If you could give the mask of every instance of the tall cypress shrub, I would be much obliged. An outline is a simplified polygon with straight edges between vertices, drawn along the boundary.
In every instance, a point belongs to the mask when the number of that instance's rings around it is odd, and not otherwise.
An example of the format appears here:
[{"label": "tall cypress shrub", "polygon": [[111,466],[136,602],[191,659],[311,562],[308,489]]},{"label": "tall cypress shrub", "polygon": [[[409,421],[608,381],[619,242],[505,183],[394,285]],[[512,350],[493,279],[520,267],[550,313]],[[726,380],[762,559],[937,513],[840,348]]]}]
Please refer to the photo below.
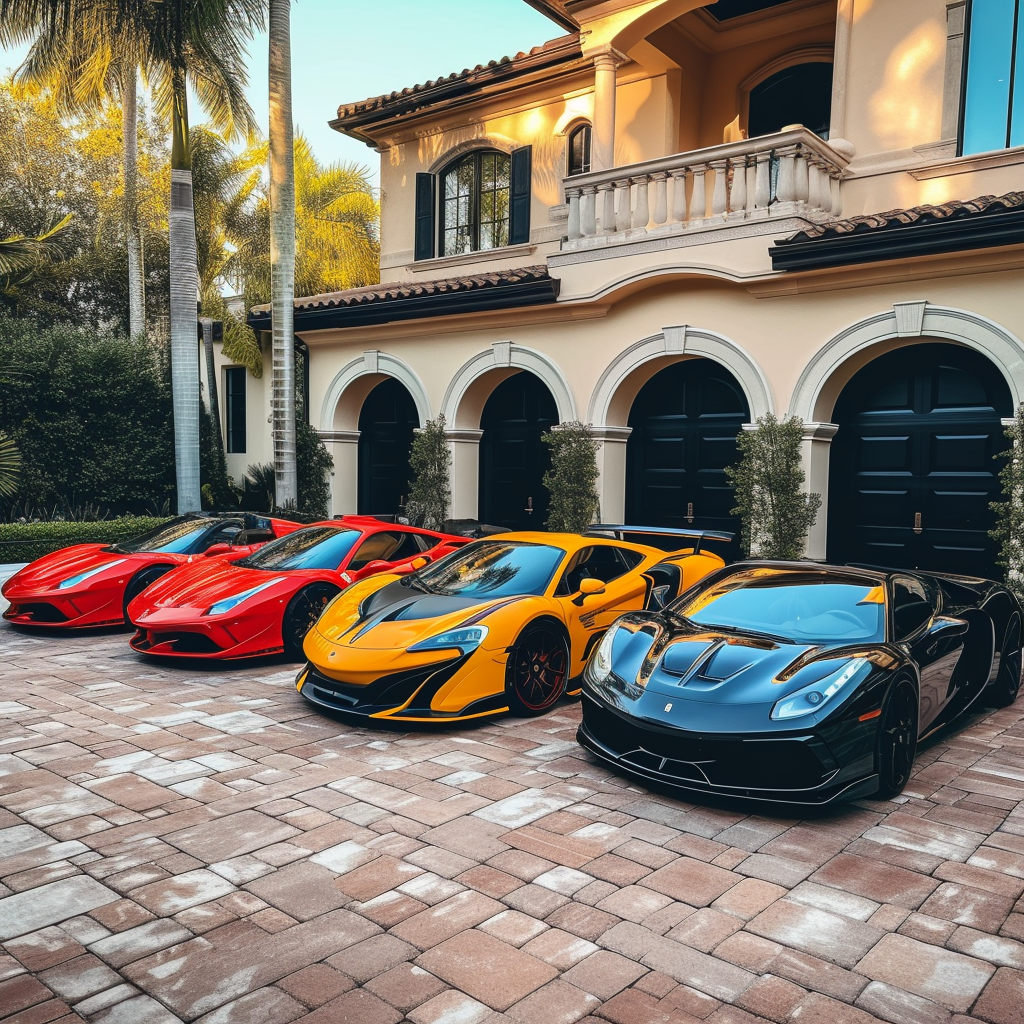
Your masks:
[{"label": "tall cypress shrub", "polygon": [[543,478],[543,484],[549,493],[548,517],[545,524],[548,531],[582,533],[595,521],[599,511],[599,497],[596,487],[599,474],[596,458],[599,446],[589,426],[577,421],[570,421],[543,435],[542,439],[551,449],[551,466]]},{"label": "tall cypress shrub", "polygon": [[820,494],[806,494],[801,490],[805,478],[801,465],[802,421],[796,416],[780,420],[770,413],[758,419],[755,429],[741,432],[736,439],[741,461],[725,471],[734,488],[736,505],[730,512],[742,519],[742,545],[746,555],[769,559],[798,559],[802,557],[807,534],[816,520],[822,499]]},{"label": "tall cypress shrub", "polygon": [[415,432],[410,452],[409,463],[414,475],[405,507],[405,514],[412,524],[429,529],[441,529],[448,518],[451,501],[450,471],[451,467],[451,454],[445,430],[445,418],[442,414]]},{"label": "tall cypress shrub", "polygon": [[999,543],[997,562],[1004,570],[1006,584],[1020,599],[1024,600],[1024,460],[1021,456],[1021,445],[1024,440],[1024,404],[1020,404],[1016,412],[1013,424],[1006,428],[1005,435],[1010,442],[1008,449],[996,457],[1006,459],[1000,474],[1003,501],[991,503],[991,508],[996,514],[996,525],[989,535]]}]

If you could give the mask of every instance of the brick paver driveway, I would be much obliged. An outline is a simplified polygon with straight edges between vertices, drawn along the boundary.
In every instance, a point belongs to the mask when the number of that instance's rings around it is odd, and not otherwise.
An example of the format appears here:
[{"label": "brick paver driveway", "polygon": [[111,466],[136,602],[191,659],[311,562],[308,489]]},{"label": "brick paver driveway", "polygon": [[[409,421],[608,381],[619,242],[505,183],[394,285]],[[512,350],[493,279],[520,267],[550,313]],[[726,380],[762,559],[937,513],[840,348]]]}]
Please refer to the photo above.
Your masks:
[{"label": "brick paver driveway", "polygon": [[524,1022],[563,1024],[589,1018],[626,1024],[653,1022],[933,1022],[972,1018],[1002,1024],[1024,1022],[1024,706],[975,718],[923,752],[907,794],[892,803],[861,802],[813,819],[786,819],[752,809],[700,806],[649,793],[591,763],[573,741],[579,707],[569,703],[541,720],[498,720],[476,728],[409,733],[360,730],[311,713],[292,687],[293,665],[212,669],[146,663],[127,648],[125,634],[66,638],[26,636],[4,626],[0,631],[0,940],[0,1017],[9,1022],[88,1021],[130,1024],[201,1020],[210,1024],[342,1024]]}]

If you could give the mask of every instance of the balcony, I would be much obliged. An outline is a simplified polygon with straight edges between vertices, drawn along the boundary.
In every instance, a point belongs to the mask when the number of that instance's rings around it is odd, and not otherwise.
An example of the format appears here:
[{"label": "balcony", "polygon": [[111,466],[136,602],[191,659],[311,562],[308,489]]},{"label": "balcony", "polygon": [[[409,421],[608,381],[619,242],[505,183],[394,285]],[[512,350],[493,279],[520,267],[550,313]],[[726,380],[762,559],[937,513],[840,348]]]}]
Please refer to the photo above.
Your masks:
[{"label": "balcony", "polygon": [[760,234],[756,226],[760,221],[765,235],[779,229],[782,218],[817,222],[841,215],[841,182],[854,148],[842,139],[831,145],[806,128],[799,128],[564,179],[568,211],[568,237],[562,243],[561,252],[576,252],[648,240],[677,237],[676,245],[706,240],[706,232],[742,224],[751,226],[744,233]]}]

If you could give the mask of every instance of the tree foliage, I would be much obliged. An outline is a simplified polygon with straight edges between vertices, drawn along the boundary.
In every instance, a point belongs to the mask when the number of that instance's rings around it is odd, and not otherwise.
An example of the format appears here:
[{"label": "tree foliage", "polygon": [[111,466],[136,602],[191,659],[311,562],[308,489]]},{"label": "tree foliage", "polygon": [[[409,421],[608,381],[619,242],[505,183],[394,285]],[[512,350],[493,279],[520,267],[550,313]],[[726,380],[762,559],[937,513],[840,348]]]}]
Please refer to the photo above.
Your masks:
[{"label": "tree foliage", "polygon": [[990,507],[996,513],[996,524],[990,535],[999,545],[997,562],[1004,570],[1006,584],[1020,599],[1024,600],[1024,459],[1021,454],[1024,437],[1024,403],[1017,408],[1013,424],[1004,431],[1010,446],[996,458],[1005,460],[999,474],[1002,487],[1003,501],[991,503]]},{"label": "tree foliage", "polygon": [[296,446],[298,501],[298,511],[326,518],[330,516],[330,485],[328,475],[333,468],[333,458],[314,428],[300,419],[297,425]]},{"label": "tree foliage", "polygon": [[551,447],[551,465],[542,480],[549,493],[549,510],[545,528],[552,531],[582,533],[595,521],[599,511],[599,498],[596,487],[599,474],[596,458],[599,447],[589,426],[578,421],[562,423],[555,429],[543,435],[542,440]]},{"label": "tree foliage", "polygon": [[114,511],[139,512],[162,505],[173,490],[173,454],[169,389],[153,349],[145,343],[65,324],[42,326],[31,320],[1,315],[0,320],[0,367],[18,367],[18,373],[5,372],[0,390],[0,427],[16,444],[22,455],[22,470],[17,489],[17,502],[22,505],[72,507],[89,503]]},{"label": "tree foliage", "polygon": [[404,512],[412,524],[429,529],[440,529],[448,518],[451,500],[450,470],[451,466],[451,454],[446,434],[445,418],[442,414],[415,432],[410,452],[409,463],[414,474]]},{"label": "tree foliage", "polygon": [[745,553],[751,556],[772,559],[796,559],[802,557],[806,535],[816,520],[821,503],[821,495],[803,493],[804,474],[801,467],[802,421],[796,417],[779,420],[771,413],[757,419],[756,429],[741,432],[736,440],[741,462],[725,471],[735,490],[736,507],[730,511],[742,518],[742,545]]},{"label": "tree foliage", "polygon": [[21,469],[21,457],[15,442],[0,430],[0,497],[11,497],[16,493],[18,477]]}]

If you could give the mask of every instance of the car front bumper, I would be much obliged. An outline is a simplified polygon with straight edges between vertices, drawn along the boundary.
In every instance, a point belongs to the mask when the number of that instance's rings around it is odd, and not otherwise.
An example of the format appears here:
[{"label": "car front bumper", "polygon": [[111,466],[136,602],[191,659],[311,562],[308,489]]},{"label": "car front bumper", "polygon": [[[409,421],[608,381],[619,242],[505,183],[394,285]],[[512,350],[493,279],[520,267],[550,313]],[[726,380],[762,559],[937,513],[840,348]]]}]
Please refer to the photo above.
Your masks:
[{"label": "car front bumper", "polygon": [[587,750],[625,773],[689,792],[789,804],[820,806],[869,794],[877,788],[877,775],[864,770],[863,760],[841,765],[824,739],[817,732],[787,733],[706,734],[666,727],[620,712],[584,688],[582,696],[583,717],[576,739]]}]

